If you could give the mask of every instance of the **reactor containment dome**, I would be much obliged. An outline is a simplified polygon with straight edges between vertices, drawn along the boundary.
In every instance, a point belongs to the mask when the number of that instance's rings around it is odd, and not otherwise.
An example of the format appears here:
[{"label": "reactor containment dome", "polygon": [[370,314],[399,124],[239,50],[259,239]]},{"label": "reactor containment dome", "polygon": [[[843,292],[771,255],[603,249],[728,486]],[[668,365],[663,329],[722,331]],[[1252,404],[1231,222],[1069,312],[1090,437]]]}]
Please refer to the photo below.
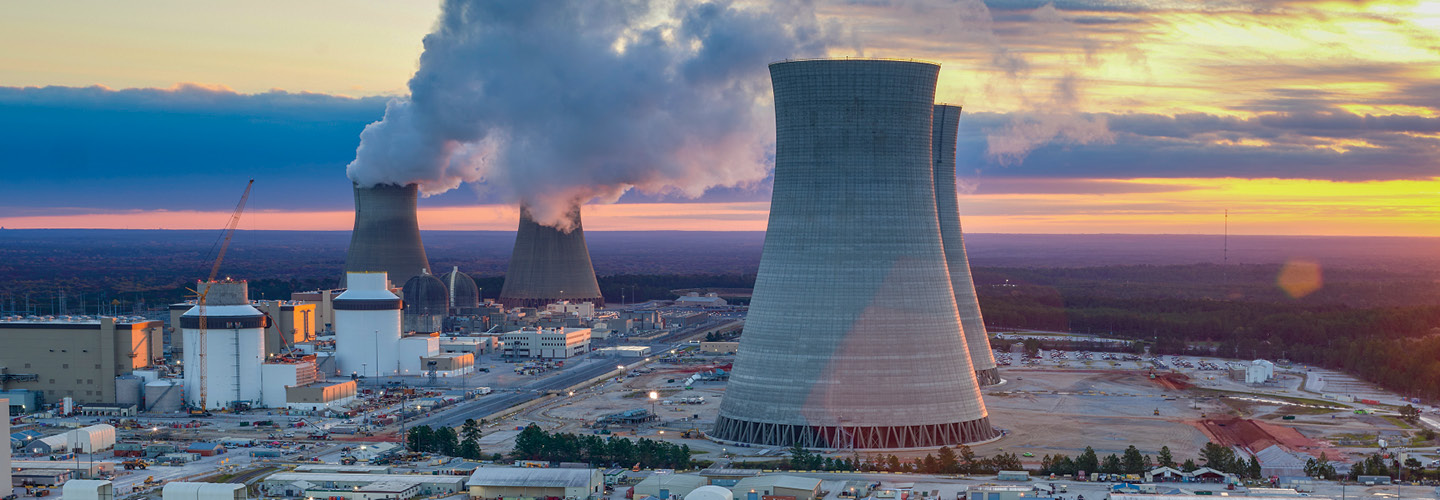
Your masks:
[{"label": "reactor containment dome", "polygon": [[726,394],[711,436],[719,440],[772,446],[841,449],[931,448],[990,440],[998,435],[989,422],[961,327],[938,224],[931,159],[932,113],[939,67],[935,64],[896,60],[840,59],[778,62],[770,66],[775,100],[777,143],[772,206],[752,303]]}]

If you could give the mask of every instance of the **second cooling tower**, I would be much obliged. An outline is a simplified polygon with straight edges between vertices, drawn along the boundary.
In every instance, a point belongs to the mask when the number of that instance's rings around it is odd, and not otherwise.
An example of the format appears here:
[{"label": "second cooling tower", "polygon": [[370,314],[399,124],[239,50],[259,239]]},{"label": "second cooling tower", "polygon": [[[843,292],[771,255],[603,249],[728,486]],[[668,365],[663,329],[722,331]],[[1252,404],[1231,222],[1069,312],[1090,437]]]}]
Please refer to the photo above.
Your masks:
[{"label": "second cooling tower", "polygon": [[983,386],[993,385],[1000,382],[997,366],[989,343],[981,313],[961,229],[956,186],[956,150],[958,125],[962,110],[959,106],[935,105],[933,115],[932,156],[938,219],[951,282],[977,381]]},{"label": "second cooling tower", "polygon": [[428,273],[430,268],[420,235],[417,216],[418,187],[413,184],[402,186],[390,184],[381,184],[371,187],[354,186],[356,211],[354,226],[344,268],[345,272],[384,272],[389,278],[392,287],[399,287],[412,277]]},{"label": "second cooling tower", "polygon": [[521,206],[516,240],[498,302],[507,307],[542,307],[561,300],[573,302],[590,302],[599,307],[605,304],[599,289],[581,224],[580,206],[576,203],[567,213],[570,230],[566,231],[537,223],[526,206]]},{"label": "second cooling tower", "polygon": [[932,111],[939,67],[934,64],[892,60],[845,59],[779,62],[770,66],[775,98],[777,142],[773,195],[768,227],[751,306],[729,385],[711,436],[721,440],[785,447],[877,449],[928,448],[989,440],[998,434],[990,425],[961,328],[937,220],[931,157]]}]

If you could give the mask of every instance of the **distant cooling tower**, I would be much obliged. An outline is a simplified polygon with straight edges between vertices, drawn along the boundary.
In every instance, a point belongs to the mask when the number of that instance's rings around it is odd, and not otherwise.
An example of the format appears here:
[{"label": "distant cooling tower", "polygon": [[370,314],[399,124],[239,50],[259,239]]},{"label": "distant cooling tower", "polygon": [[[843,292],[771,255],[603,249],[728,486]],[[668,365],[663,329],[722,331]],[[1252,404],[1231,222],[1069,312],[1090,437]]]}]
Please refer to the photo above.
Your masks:
[{"label": "distant cooling tower", "polygon": [[581,225],[581,207],[577,204],[570,211],[568,216],[574,229],[567,232],[539,224],[533,220],[528,208],[522,205],[515,245],[498,302],[507,307],[541,307],[562,300],[573,302],[590,302],[599,307],[605,304],[600,292]]},{"label": "distant cooling tower", "polygon": [[776,166],[769,223],[751,305],[733,371],[712,436],[720,440],[783,447],[878,449],[935,447],[985,441],[995,437],[970,361],[951,287],[937,218],[931,160],[932,108],[939,67],[934,64],[892,60],[847,59],[790,61],[771,64],[777,128]]},{"label": "distant cooling tower", "polygon": [[938,105],[934,107],[933,120],[932,156],[935,186],[935,195],[941,234],[952,287],[977,380],[983,386],[993,385],[1000,382],[997,366],[991,349],[980,309],[961,229],[956,188],[956,151],[958,123],[962,111],[960,106]]},{"label": "distant cooling tower", "polygon": [[355,223],[344,269],[347,272],[386,272],[393,287],[399,287],[412,277],[429,272],[430,266],[421,240],[417,218],[417,185],[397,186],[389,183],[366,188],[355,186]]}]

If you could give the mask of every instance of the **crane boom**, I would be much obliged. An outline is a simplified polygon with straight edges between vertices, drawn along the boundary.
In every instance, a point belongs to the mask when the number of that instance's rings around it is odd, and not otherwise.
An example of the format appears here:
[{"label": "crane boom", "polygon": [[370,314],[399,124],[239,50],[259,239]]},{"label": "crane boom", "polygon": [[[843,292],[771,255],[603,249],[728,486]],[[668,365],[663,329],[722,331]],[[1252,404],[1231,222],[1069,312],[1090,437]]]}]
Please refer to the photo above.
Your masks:
[{"label": "crane boom", "polygon": [[202,289],[197,292],[198,336],[196,340],[197,360],[196,366],[186,368],[198,370],[198,410],[202,413],[206,412],[208,403],[207,396],[207,357],[208,341],[206,300],[212,284],[217,276],[235,229],[238,224],[255,179],[250,179],[237,205],[224,229],[222,242],[207,279],[204,283]]}]

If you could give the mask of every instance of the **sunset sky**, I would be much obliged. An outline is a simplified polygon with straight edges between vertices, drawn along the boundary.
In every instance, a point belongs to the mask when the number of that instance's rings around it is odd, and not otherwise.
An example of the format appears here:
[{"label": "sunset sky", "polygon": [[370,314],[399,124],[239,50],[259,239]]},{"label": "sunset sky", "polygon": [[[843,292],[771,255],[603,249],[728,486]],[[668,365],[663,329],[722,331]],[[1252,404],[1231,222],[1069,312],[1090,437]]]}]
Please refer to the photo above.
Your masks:
[{"label": "sunset sky", "polygon": [[[813,11],[830,35],[827,55],[914,58],[942,63],[938,101],[964,105],[959,152],[962,218],[967,231],[1003,233],[1220,233],[1227,217],[1231,234],[1389,235],[1440,236],[1440,2],[1404,1],[912,0],[822,0]],[[387,101],[405,97],[442,7],[434,0],[351,0],[212,2],[79,0],[67,2],[8,2],[0,7],[0,119],[0,226],[11,228],[219,228],[249,178],[257,179],[242,229],[350,229],[352,204],[345,166],[355,159],[361,130],[385,116]],[[770,193],[768,176],[713,189],[694,199],[677,190],[627,191],[617,203],[586,207],[585,224],[589,230],[764,230]],[[420,200],[422,228],[514,230],[516,212],[492,186],[476,183]]]}]

